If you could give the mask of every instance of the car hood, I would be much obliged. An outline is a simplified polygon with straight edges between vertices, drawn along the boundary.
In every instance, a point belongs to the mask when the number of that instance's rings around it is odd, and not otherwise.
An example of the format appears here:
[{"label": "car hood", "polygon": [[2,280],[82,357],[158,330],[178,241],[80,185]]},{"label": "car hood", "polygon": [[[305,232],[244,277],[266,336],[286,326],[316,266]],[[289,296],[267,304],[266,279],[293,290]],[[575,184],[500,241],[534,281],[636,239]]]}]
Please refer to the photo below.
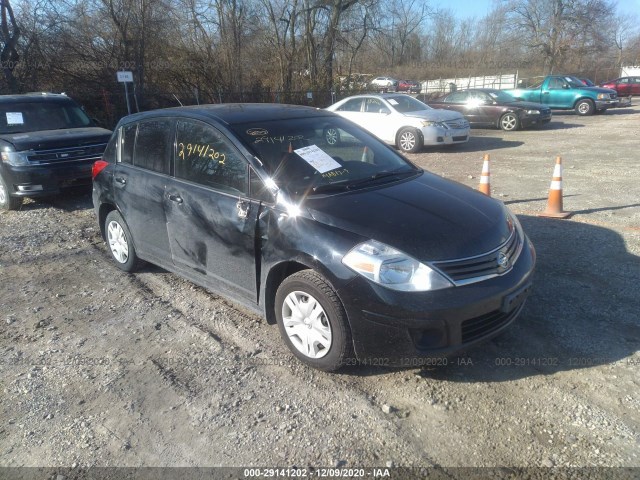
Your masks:
[{"label": "car hood", "polygon": [[112,131],[97,127],[89,127],[87,128],[78,128],[51,130],[10,134],[4,134],[0,135],[0,139],[10,143],[14,145],[16,151],[35,150],[43,150],[70,147],[74,147],[100,143],[107,143],[111,135]]},{"label": "car hood", "polygon": [[357,234],[368,239],[378,240],[404,252],[421,261],[435,261],[462,258],[483,254],[498,247],[509,238],[511,231],[502,203],[465,186],[426,172],[414,179],[377,188],[324,197],[308,197],[306,203],[309,213],[316,221]]},{"label": "car hood", "polygon": [[616,90],[610,88],[596,87],[590,87],[584,86],[586,87],[581,87],[581,89],[592,91],[598,93],[602,93],[617,94]]},{"label": "car hood", "polygon": [[423,119],[439,122],[454,120],[459,120],[465,118],[459,112],[447,110],[439,109],[431,109],[429,110],[425,110],[413,112],[409,112],[404,114],[405,116],[414,118]]}]

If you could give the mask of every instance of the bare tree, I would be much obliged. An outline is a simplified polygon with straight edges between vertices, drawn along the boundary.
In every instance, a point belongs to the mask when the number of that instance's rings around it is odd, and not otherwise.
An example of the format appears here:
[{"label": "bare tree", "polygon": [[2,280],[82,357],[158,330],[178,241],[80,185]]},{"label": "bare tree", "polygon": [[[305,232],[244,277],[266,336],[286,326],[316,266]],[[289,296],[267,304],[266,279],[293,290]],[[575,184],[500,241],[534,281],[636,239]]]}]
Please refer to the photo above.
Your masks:
[{"label": "bare tree", "polygon": [[19,89],[18,83],[13,72],[17,65],[20,58],[17,48],[18,42],[21,35],[21,31],[18,25],[11,5],[9,0],[0,0],[0,11],[1,17],[0,28],[2,48],[0,52],[0,59],[3,71],[9,90],[14,93],[17,93]]}]

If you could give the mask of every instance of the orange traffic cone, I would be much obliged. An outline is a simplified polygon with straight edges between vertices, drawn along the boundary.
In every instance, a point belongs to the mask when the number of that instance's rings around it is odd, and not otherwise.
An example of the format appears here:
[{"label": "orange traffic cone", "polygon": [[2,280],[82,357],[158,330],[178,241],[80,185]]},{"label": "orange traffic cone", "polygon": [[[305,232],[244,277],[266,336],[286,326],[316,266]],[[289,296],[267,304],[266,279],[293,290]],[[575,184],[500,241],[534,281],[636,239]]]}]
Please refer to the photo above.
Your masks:
[{"label": "orange traffic cone", "polygon": [[490,177],[490,164],[489,155],[485,153],[482,171],[480,179],[480,183],[478,189],[481,192],[488,196],[491,196]]},{"label": "orange traffic cone", "polygon": [[537,215],[541,217],[562,218],[567,218],[572,215],[572,212],[563,211],[562,174],[562,161],[560,156],[557,155],[553,176],[550,187],[547,208],[543,213]]}]

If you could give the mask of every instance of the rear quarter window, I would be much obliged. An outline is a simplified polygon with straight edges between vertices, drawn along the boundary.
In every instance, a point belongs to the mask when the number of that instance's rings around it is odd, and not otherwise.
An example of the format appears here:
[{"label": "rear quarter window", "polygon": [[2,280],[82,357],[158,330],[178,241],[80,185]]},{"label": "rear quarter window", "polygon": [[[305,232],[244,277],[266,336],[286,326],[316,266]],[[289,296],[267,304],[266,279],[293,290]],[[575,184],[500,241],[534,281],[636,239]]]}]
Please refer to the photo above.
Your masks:
[{"label": "rear quarter window", "polygon": [[137,128],[137,124],[129,124],[121,127],[120,132],[120,163],[133,164],[133,154],[135,143]]},{"label": "rear quarter window", "polygon": [[112,135],[102,156],[103,160],[112,163],[116,162],[117,149],[118,135],[118,131],[115,131]]}]

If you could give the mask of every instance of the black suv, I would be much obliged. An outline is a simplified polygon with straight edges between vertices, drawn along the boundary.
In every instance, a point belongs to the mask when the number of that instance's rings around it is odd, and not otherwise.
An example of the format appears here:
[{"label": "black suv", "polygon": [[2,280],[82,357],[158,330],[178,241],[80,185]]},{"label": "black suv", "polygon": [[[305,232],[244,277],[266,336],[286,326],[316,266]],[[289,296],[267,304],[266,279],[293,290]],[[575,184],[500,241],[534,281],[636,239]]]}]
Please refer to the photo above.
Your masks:
[{"label": "black suv", "polygon": [[[418,168],[374,136],[330,111],[283,105],[232,104],[158,110],[122,118],[103,156],[95,165],[93,200],[98,222],[113,259],[121,270],[134,271],[139,259],[147,260],[237,301],[266,316],[268,322],[278,324],[285,343],[300,360],[317,368],[331,370],[358,360],[378,365],[427,366],[434,356],[447,355],[498,334],[519,315],[528,293],[535,260],[534,250],[515,216],[500,202],[471,189]],[[339,141],[327,142],[331,129]]]},{"label": "black suv", "polygon": [[61,188],[91,183],[91,171],[93,163],[100,158],[111,135],[110,131],[96,126],[79,105],[64,94],[36,93],[21,95],[0,95],[0,209],[9,210],[19,208],[23,198],[58,194]]}]

